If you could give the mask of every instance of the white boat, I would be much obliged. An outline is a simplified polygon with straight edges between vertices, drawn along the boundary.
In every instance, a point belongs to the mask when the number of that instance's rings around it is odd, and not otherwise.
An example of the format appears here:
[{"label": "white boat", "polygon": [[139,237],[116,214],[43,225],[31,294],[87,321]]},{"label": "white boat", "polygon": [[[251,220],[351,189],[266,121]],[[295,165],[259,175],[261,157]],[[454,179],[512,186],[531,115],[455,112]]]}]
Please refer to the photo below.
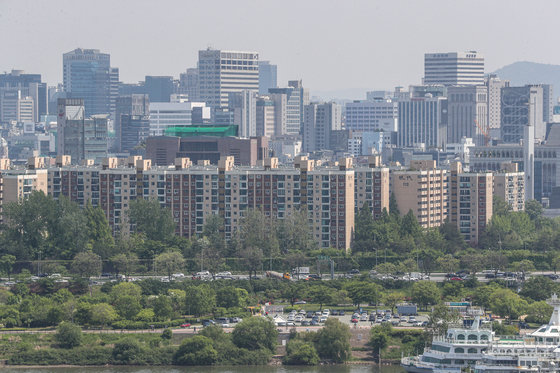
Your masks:
[{"label": "white boat", "polygon": [[474,366],[477,361],[481,359],[489,344],[494,338],[494,332],[492,332],[491,327],[480,323],[480,316],[481,312],[475,312],[476,314],[470,327],[466,327],[462,325],[448,328],[446,334],[441,336],[435,336],[432,341],[432,346],[424,350],[423,354],[415,357],[405,357],[401,359],[401,365],[407,372],[414,373],[428,373],[432,372],[443,373],[459,373],[462,368],[470,367]]}]

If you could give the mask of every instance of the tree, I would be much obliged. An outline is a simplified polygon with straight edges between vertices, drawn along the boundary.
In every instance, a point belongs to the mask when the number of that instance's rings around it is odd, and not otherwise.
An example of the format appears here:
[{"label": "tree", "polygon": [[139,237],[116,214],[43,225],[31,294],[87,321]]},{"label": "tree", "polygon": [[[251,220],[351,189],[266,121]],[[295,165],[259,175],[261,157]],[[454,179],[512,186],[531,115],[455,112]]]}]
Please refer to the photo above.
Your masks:
[{"label": "tree", "polygon": [[531,261],[527,259],[523,259],[523,260],[511,263],[510,266],[514,272],[521,272],[525,275],[530,273],[531,272],[535,271],[535,267],[532,261]]},{"label": "tree", "polygon": [[114,244],[115,244],[109,224],[105,214],[101,207],[94,207],[89,203],[89,201],[84,211],[87,222],[87,234],[90,245],[91,244],[93,252],[105,259],[107,259],[114,250]]},{"label": "tree", "polygon": [[332,302],[335,289],[327,287],[326,285],[321,284],[319,285],[314,285],[308,290],[307,295],[311,300],[311,301],[315,303],[319,303],[320,305],[319,309],[322,309],[324,304],[328,304]]},{"label": "tree", "polygon": [[369,344],[372,348],[374,353],[378,359],[378,364],[380,361],[381,351],[388,346],[390,326],[388,327],[379,325],[371,328],[370,333],[370,337]]},{"label": "tree", "polygon": [[196,335],[190,338],[186,338],[179,347],[173,357],[174,364],[181,365],[195,366],[210,365],[214,364],[217,360],[218,356],[217,352],[213,346],[212,340],[207,337],[200,335]]},{"label": "tree", "polygon": [[287,282],[281,291],[281,295],[289,301],[292,307],[297,300],[302,298],[304,294],[304,287],[301,282]]},{"label": "tree", "polygon": [[317,365],[319,362],[319,357],[317,352],[315,348],[312,343],[303,341],[303,340],[297,338],[289,340],[286,346],[286,355],[284,359],[284,364],[289,365]]},{"label": "tree", "polygon": [[118,314],[123,318],[128,320],[132,320],[142,309],[142,305],[140,303],[139,298],[133,296],[127,295],[120,295],[113,301],[113,305]]},{"label": "tree", "polygon": [[351,354],[350,336],[351,336],[350,330],[348,325],[344,324],[337,319],[329,318],[326,322],[324,327],[317,332],[316,343],[316,348],[319,356],[325,359],[329,359],[337,363],[341,363],[346,361],[350,358]]},{"label": "tree", "polygon": [[249,317],[236,325],[232,334],[232,340],[235,345],[240,348],[244,348],[250,350],[255,350],[266,349],[272,352],[275,351],[277,343],[278,333],[273,322],[269,318]]},{"label": "tree", "polygon": [[187,288],[185,292],[186,306],[187,313],[190,315],[201,316],[208,313],[212,312],[216,305],[216,292],[206,284],[202,284],[198,286],[191,286]]},{"label": "tree", "polygon": [[8,275],[8,279],[10,280],[10,276],[12,272],[13,266],[14,265],[16,261],[16,257],[13,255],[7,254],[0,256],[0,267],[3,273],[5,273]]},{"label": "tree", "polygon": [[451,323],[459,321],[461,316],[457,311],[450,308],[444,304],[440,303],[435,306],[429,316],[428,328],[432,333],[434,335],[443,335],[447,332],[448,326]]},{"label": "tree", "polygon": [[536,200],[532,199],[525,202],[525,208],[524,210],[532,221],[537,221],[542,215],[544,211],[544,209],[541,203]]},{"label": "tree", "polygon": [[242,289],[237,289],[232,286],[226,286],[221,288],[216,291],[216,303],[218,307],[231,308],[238,307],[242,306],[241,302],[241,298],[239,290]]},{"label": "tree", "polygon": [[558,288],[555,282],[550,279],[546,277],[540,276],[536,276],[538,277],[533,277],[525,281],[521,290],[519,293],[522,296],[531,299],[535,301],[543,301],[549,298],[554,292],[558,291]]},{"label": "tree", "polygon": [[399,303],[403,301],[404,297],[405,296],[401,293],[387,293],[383,298],[383,302],[385,306],[390,308],[392,312],[393,313],[395,306]]},{"label": "tree", "polygon": [[169,251],[161,254],[155,257],[155,265],[157,269],[162,270],[167,274],[169,281],[172,277],[172,273],[180,271],[183,267],[185,261],[183,257],[179,252],[173,251]]},{"label": "tree", "polygon": [[203,229],[202,236],[207,238],[211,247],[219,252],[223,254],[225,250],[226,245],[223,233],[224,221],[222,217],[216,214],[211,214],[206,220]]},{"label": "tree", "polygon": [[412,288],[412,301],[418,304],[425,309],[429,305],[437,304],[441,298],[441,294],[435,282],[427,281],[419,281],[414,284]]},{"label": "tree", "polygon": [[249,272],[249,279],[252,280],[253,273],[256,277],[257,271],[262,270],[263,262],[263,251],[259,248],[248,247],[246,248],[241,248],[238,255],[242,262],[244,266]]},{"label": "tree", "polygon": [[460,233],[458,228],[456,224],[452,223],[449,217],[439,228],[439,230],[445,240],[448,252],[453,253],[464,248],[465,246],[465,241],[464,236]]},{"label": "tree", "polygon": [[162,207],[156,199],[144,200],[146,199],[136,199],[129,202],[129,208],[128,213],[131,223],[136,225],[136,233],[143,233],[148,240],[159,241],[164,241],[174,234],[175,228],[175,224],[170,209]]},{"label": "tree", "polygon": [[440,269],[444,271],[446,273],[454,273],[457,269],[459,266],[459,260],[454,258],[452,255],[448,254],[447,255],[439,257],[436,261]]},{"label": "tree", "polygon": [[381,263],[376,266],[375,268],[376,272],[385,275],[391,275],[396,273],[397,272],[397,268],[395,264],[388,262],[384,262],[386,263]]},{"label": "tree", "polygon": [[90,318],[91,323],[95,325],[100,325],[104,327],[116,320],[118,316],[116,312],[112,306],[106,303],[99,303],[91,306],[89,310]]},{"label": "tree", "polygon": [[528,306],[527,311],[527,316],[526,321],[534,323],[544,324],[544,323],[548,322],[553,311],[553,307],[549,305],[544,301],[539,301],[533,303]]},{"label": "tree", "polygon": [[85,251],[80,253],[75,256],[73,261],[71,265],[71,270],[75,273],[88,278],[94,276],[98,276],[101,274],[101,270],[102,264],[100,256],[94,253],[89,251]]},{"label": "tree", "polygon": [[137,340],[131,337],[125,337],[115,343],[112,353],[113,359],[121,363],[126,364],[130,364],[133,362],[138,362],[143,360],[143,354],[145,353],[143,349]]},{"label": "tree", "polygon": [[516,319],[527,310],[527,302],[519,297],[517,294],[508,289],[498,289],[492,293],[490,303],[490,307],[493,313],[495,313],[503,317],[507,317],[511,320]]},{"label": "tree", "polygon": [[138,257],[133,253],[122,253],[114,256],[109,259],[112,264],[116,275],[123,274],[128,277],[135,269],[138,261]]},{"label": "tree", "polygon": [[157,318],[161,320],[166,320],[170,319],[173,315],[173,309],[171,300],[168,296],[160,294],[152,300],[152,307]]},{"label": "tree", "polygon": [[355,221],[355,232],[352,243],[352,248],[353,252],[369,252],[373,248],[377,247],[375,240],[375,223],[369,204],[365,203],[364,204],[356,216]]},{"label": "tree", "polygon": [[375,283],[353,281],[345,285],[344,289],[348,292],[348,296],[352,299],[352,301],[355,305],[359,307],[360,303],[366,302],[378,304],[381,292],[381,288]]},{"label": "tree", "polygon": [[238,237],[241,248],[258,248],[262,250],[264,256],[270,258],[278,252],[279,248],[276,229],[277,228],[275,220],[270,217],[265,216],[263,212],[258,210],[247,210],[244,217],[240,220],[239,225]]},{"label": "tree", "polygon": [[76,347],[81,345],[82,339],[82,332],[81,328],[77,325],[70,323],[66,322],[62,322],[58,325],[55,337],[55,339],[61,347],[66,348],[71,348]]}]

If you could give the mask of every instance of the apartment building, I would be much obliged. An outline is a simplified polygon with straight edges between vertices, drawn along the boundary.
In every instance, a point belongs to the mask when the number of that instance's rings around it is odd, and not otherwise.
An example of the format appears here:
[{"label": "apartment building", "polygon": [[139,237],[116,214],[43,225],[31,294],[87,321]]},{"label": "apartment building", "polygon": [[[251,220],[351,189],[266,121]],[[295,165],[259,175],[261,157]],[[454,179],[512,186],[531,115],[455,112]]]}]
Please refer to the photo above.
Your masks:
[{"label": "apartment building", "polygon": [[390,183],[389,168],[381,167],[380,156],[369,156],[367,166],[357,166],[354,168],[355,182],[355,213],[358,213],[361,208],[367,203],[373,215],[374,219],[380,218],[384,208],[389,212],[389,198],[390,194],[389,187]]},{"label": "apartment building", "polygon": [[525,202],[525,185],[524,187],[525,177],[524,172],[518,171],[518,163],[505,163],[501,166],[502,170],[494,173],[493,195],[501,197],[506,202],[510,205],[512,211],[523,211]]},{"label": "apartment building", "polygon": [[481,233],[485,230],[492,216],[493,196],[493,176],[491,172],[470,173],[464,172],[460,162],[454,162],[451,167],[451,171],[449,177],[449,188],[450,192],[449,203],[449,217],[451,222],[457,225],[460,232],[471,245],[477,245],[479,241]]},{"label": "apartment building", "polygon": [[392,172],[391,179],[391,190],[395,198],[400,211],[403,216],[411,210],[417,218],[420,225],[424,228],[438,227],[446,220],[448,209],[448,179],[447,170],[436,169],[436,161],[411,161],[410,170],[397,170]]}]

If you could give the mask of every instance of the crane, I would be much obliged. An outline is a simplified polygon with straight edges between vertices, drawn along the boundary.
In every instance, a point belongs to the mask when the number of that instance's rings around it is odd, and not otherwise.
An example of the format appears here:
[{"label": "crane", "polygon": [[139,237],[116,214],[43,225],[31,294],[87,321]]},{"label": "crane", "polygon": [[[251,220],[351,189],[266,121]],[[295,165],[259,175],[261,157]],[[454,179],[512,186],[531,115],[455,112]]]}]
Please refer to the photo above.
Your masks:
[{"label": "crane", "polygon": [[479,124],[477,119],[474,120],[476,126],[483,135],[484,137],[484,145],[487,146],[489,142],[490,138],[489,131],[488,133],[488,128],[484,128]]}]

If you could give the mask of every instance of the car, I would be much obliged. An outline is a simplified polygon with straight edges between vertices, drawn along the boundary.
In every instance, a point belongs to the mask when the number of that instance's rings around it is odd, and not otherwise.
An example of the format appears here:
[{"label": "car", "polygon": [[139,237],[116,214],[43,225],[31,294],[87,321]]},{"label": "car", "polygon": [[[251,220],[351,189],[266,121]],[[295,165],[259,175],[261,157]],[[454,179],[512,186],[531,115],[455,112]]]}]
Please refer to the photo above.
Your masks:
[{"label": "car", "polygon": [[319,316],[313,316],[312,321],[314,321],[318,322],[319,320]]},{"label": "car", "polygon": [[456,277],[453,277],[449,280],[452,281],[463,281],[463,278],[455,276]]},{"label": "car", "polygon": [[339,316],[339,311],[337,310],[333,310],[331,314],[333,316]]},{"label": "car", "polygon": [[317,274],[310,274],[308,277],[309,280],[320,280],[322,279],[321,275]]},{"label": "car", "polygon": [[401,322],[407,322],[407,318],[404,316],[403,315],[400,319]]},{"label": "car", "polygon": [[398,326],[399,324],[399,320],[395,320],[391,321],[392,326]]},{"label": "car", "polygon": [[349,274],[360,274],[360,270],[355,268],[350,270],[346,273]]},{"label": "car", "polygon": [[428,321],[423,321],[421,324],[421,326],[426,327],[428,325]]},{"label": "car", "polygon": [[448,273],[444,276],[449,279],[450,279],[457,276],[457,274],[453,273]]},{"label": "car", "polygon": [[285,321],[279,321],[278,323],[277,321],[277,326],[286,326],[287,324],[287,322]]},{"label": "car", "polygon": [[112,277],[112,273],[105,272],[101,274],[101,277]]},{"label": "car", "polygon": [[548,274],[544,276],[547,277],[551,279],[551,280],[555,280],[559,279],[559,276],[555,274]]},{"label": "car", "polygon": [[294,302],[294,304],[298,305],[305,304],[306,304],[306,301],[302,300]]},{"label": "car", "polygon": [[375,314],[370,314],[369,317],[369,321],[375,321],[376,319],[376,318]]},{"label": "car", "polygon": [[423,326],[423,322],[419,321],[416,322],[415,323],[414,321],[413,326],[418,327],[419,327]]},{"label": "car", "polygon": [[182,273],[175,273],[171,275],[173,276],[171,277],[176,278],[183,278],[186,276]]},{"label": "car", "polygon": [[202,326],[204,327],[212,325],[215,325],[216,323],[215,321],[210,319],[211,320],[203,320],[202,322]]},{"label": "car", "polygon": [[62,277],[61,274],[57,273],[54,273],[48,276],[50,278],[60,278]]},{"label": "car", "polygon": [[311,326],[315,326],[319,324],[318,320],[312,320],[310,323]]},{"label": "car", "polygon": [[339,312],[339,316],[344,316],[345,315],[345,311],[344,310],[340,310]]},{"label": "car", "polygon": [[295,317],[294,321],[297,322],[301,322],[303,321],[303,317],[300,315],[299,315]]},{"label": "car", "polygon": [[16,284],[14,281],[6,281],[5,284],[7,286],[12,286]]},{"label": "car", "polygon": [[491,279],[496,278],[495,274],[493,273],[487,273],[486,275],[485,273],[485,278],[487,279]]},{"label": "car", "polygon": [[311,311],[308,311],[306,314],[306,318],[312,318],[314,315],[315,314]]},{"label": "car", "polygon": [[362,314],[360,317],[360,321],[367,321],[368,319],[368,315],[366,314]]},{"label": "car", "polygon": [[187,328],[191,326],[191,324],[189,323],[184,323],[179,326],[182,328]]},{"label": "car", "polygon": [[408,320],[410,323],[416,322],[416,320],[415,316],[410,316]]},{"label": "car", "polygon": [[309,326],[310,324],[310,322],[306,320],[305,320],[301,322],[301,326]]},{"label": "car", "polygon": [[327,321],[328,317],[326,316],[322,316],[319,320],[320,323],[325,323]]},{"label": "car", "polygon": [[360,321],[356,318],[352,318],[351,321],[351,323],[357,323]]},{"label": "car", "polygon": [[287,323],[286,321],[286,326],[295,326],[295,323],[292,321],[288,321]]},{"label": "car", "polygon": [[233,323],[238,323],[243,321],[243,319],[239,317],[234,317],[230,318],[230,321]]}]

